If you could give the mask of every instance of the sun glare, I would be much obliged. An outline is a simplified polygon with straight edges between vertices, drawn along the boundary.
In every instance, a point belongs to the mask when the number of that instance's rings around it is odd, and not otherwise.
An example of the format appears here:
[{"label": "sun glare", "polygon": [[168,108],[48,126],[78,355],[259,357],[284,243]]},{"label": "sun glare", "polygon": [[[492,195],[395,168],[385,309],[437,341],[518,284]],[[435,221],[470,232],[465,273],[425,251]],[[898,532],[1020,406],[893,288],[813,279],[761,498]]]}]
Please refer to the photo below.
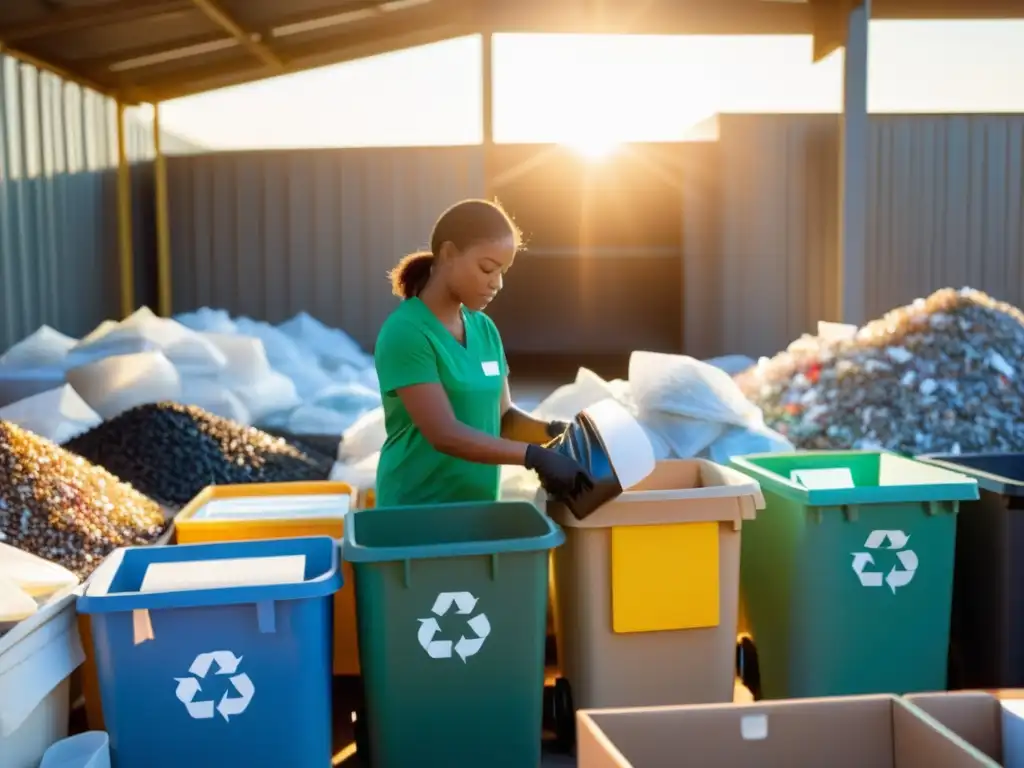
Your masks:
[{"label": "sun glare", "polygon": [[620,142],[602,137],[588,136],[582,136],[574,139],[561,142],[588,160],[597,161],[607,158],[618,149]]}]

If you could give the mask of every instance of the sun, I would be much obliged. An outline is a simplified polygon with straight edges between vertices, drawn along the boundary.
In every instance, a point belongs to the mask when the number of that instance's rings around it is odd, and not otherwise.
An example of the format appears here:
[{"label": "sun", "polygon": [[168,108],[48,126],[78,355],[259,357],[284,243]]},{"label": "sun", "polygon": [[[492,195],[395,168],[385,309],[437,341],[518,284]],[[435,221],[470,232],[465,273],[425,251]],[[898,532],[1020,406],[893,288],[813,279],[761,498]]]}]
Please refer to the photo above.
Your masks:
[{"label": "sun", "polygon": [[620,142],[610,138],[594,135],[582,135],[560,142],[588,160],[595,161],[606,159],[619,148]]}]

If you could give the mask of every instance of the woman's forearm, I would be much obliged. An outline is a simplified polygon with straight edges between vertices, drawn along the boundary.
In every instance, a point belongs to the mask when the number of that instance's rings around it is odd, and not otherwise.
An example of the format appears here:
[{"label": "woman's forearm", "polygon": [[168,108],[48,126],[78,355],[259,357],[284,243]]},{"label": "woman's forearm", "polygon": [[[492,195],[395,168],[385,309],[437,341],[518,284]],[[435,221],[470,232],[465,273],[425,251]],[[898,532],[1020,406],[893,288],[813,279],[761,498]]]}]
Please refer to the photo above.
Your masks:
[{"label": "woman's forearm", "polygon": [[528,441],[520,441],[493,436],[455,421],[434,437],[428,438],[435,449],[445,454],[473,462],[492,465],[524,465]]},{"label": "woman's forearm", "polygon": [[511,404],[505,412],[501,421],[501,437],[520,442],[541,445],[551,440],[548,422],[540,420]]}]

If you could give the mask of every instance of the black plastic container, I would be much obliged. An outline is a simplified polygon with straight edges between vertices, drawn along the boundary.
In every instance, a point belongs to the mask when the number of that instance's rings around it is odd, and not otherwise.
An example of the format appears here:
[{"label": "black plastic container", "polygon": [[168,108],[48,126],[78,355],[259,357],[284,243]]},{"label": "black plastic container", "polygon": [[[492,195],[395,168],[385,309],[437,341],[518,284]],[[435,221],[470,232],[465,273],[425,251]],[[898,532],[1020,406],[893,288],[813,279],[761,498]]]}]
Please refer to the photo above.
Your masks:
[{"label": "black plastic container", "polygon": [[922,461],[976,478],[980,492],[979,501],[962,501],[957,518],[957,536],[950,641],[948,678],[950,690],[969,688],[1024,688],[1024,453],[994,453],[990,454],[933,454],[916,457]]}]

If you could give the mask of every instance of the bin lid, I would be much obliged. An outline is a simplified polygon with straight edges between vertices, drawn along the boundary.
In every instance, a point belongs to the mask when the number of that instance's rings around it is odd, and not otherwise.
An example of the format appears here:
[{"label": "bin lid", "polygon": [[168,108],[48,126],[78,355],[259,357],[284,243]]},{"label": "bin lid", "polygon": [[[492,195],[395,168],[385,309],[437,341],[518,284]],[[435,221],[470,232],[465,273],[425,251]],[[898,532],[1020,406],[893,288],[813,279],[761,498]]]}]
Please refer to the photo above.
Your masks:
[{"label": "bin lid", "polygon": [[997,494],[1014,497],[1024,497],[1024,453],[975,453],[973,454],[928,454],[917,457],[919,461],[926,462],[935,466],[962,473],[974,478],[982,489]]},{"label": "bin lid", "polygon": [[78,611],[86,614],[254,603],[323,597],[335,593],[342,585],[337,543],[328,536],[152,547],[133,547],[114,550],[93,574],[78,601]]},{"label": "bin lid", "polygon": [[539,491],[538,504],[547,504],[548,511],[560,525],[569,528],[598,528],[645,525],[659,525],[694,522],[733,522],[739,525],[743,519],[754,519],[756,511],[764,508],[764,500],[756,480],[735,470],[704,459],[671,459],[657,462],[654,470],[638,485],[626,491],[582,520],[578,519],[562,504],[550,500],[543,491]]},{"label": "bin lid", "polygon": [[408,507],[378,508],[353,511],[344,531],[343,557],[347,562],[364,563],[485,555],[551,550],[564,542],[564,532],[534,504],[522,501],[498,501],[487,503],[462,503]]},{"label": "bin lid", "polygon": [[204,504],[191,515],[192,520],[204,520],[231,521],[344,518],[350,509],[351,501],[349,494],[319,494],[306,496],[280,495],[214,499]]},{"label": "bin lid", "polygon": [[[978,483],[967,475],[885,451],[810,451],[754,454],[732,458],[731,462],[737,469],[757,479],[762,489],[797,501],[807,506],[837,506],[863,504],[974,500],[978,498]],[[813,470],[846,470],[828,474],[832,481],[827,483],[825,474]]]}]

